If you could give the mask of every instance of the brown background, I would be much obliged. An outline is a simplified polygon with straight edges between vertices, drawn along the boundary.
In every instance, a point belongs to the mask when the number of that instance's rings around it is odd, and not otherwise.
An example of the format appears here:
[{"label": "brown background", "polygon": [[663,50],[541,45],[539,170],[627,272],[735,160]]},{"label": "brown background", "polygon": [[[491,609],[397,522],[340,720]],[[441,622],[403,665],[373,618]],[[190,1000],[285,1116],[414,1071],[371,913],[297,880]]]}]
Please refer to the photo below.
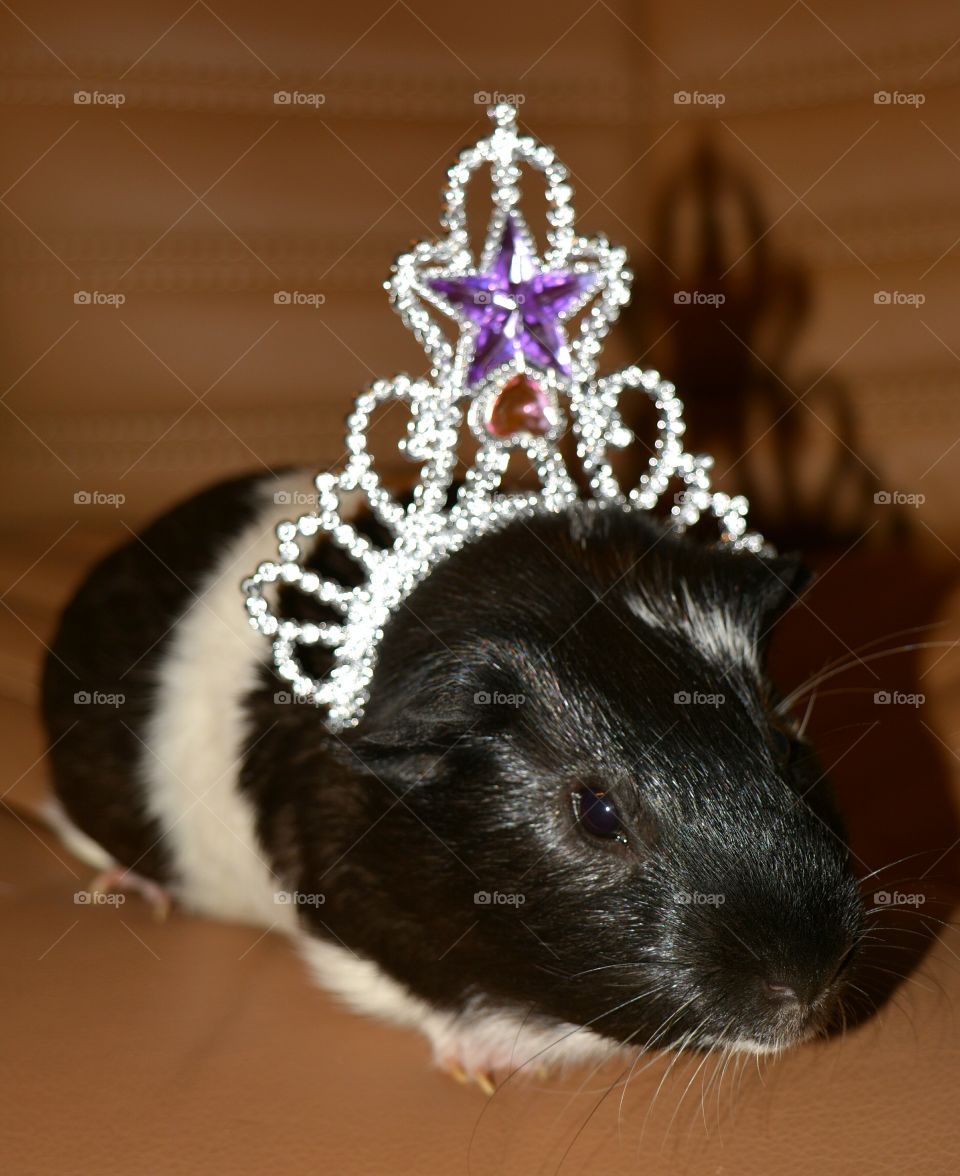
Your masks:
[{"label": "brown background", "polygon": [[[606,348],[608,366],[640,361],[672,376],[687,404],[693,445],[718,453],[718,482],[751,493],[756,521],[782,546],[802,546],[823,577],[787,622],[777,661],[789,687],[831,658],[908,627],[935,625],[918,639],[952,638],[960,531],[954,486],[960,469],[960,131],[960,17],[953,3],[570,3],[469,6],[434,3],[0,4],[0,390],[0,611],[5,765],[3,1002],[10,1048],[1,1102],[16,1172],[253,1170],[463,1173],[474,1127],[473,1171],[946,1172],[957,1170],[956,935],[949,929],[874,1018],[846,1037],[745,1077],[735,1109],[703,1118],[697,1084],[666,1132],[692,1067],[666,1086],[643,1139],[639,1129],[661,1074],[655,1068],[632,1083],[618,1130],[617,1094],[604,1101],[565,1159],[562,1153],[605,1089],[597,1076],[503,1091],[487,1106],[428,1070],[420,1041],[346,1015],[308,987],[284,944],[178,917],[158,930],[132,900],[123,911],[76,909],[69,900],[87,875],[29,821],[46,779],[34,709],[38,667],[56,612],[92,557],[172,501],[220,476],[285,462],[336,463],[348,399],[371,378],[426,367],[380,287],[393,257],[411,241],[436,233],[443,171],[461,147],[487,132],[482,91],[519,95],[523,122],[573,169],[580,227],[626,245],[636,272],[634,304]],[[815,712],[813,731],[841,789],[863,873],[912,854],[906,886],[942,887],[921,920],[885,920],[922,933],[949,915],[957,870],[957,732],[960,727],[960,662],[946,647],[856,666]],[[876,689],[922,691],[921,708],[876,708]],[[322,293],[319,310],[275,305],[275,292]],[[724,295],[719,309],[677,305],[687,289]],[[277,90],[324,95],[319,106],[276,105]],[[903,937],[877,966],[913,969]],[[123,95],[121,107],[75,103],[77,91]],[[76,304],[80,291],[124,296],[120,307]],[[925,496],[920,507],[875,503],[877,492]],[[722,105],[676,102],[677,92],[721,95]],[[82,493],[123,496],[120,507],[75,501]],[[877,92],[920,96],[912,103],[876,102]],[[877,304],[884,291],[922,304]]]}]

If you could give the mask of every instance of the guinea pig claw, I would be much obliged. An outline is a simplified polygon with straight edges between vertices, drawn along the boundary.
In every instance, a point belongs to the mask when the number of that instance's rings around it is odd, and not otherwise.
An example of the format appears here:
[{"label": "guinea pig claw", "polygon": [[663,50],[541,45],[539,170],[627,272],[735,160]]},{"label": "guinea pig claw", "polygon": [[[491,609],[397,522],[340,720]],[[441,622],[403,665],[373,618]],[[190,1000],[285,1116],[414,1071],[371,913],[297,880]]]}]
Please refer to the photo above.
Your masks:
[{"label": "guinea pig claw", "polygon": [[496,1091],[496,1084],[492,1075],[488,1072],[480,1071],[475,1076],[475,1082],[488,1097],[492,1097]]},{"label": "guinea pig claw", "polygon": [[138,893],[147,903],[155,920],[160,923],[166,921],[171,909],[171,900],[169,894],[158,884],[119,865],[114,865],[97,875],[91,883],[91,891],[95,894],[107,894],[118,891],[128,891]]},{"label": "guinea pig claw", "polygon": [[445,1063],[444,1068],[445,1072],[457,1083],[463,1085],[467,1084],[468,1080],[468,1075],[460,1063],[455,1060],[450,1060]]}]

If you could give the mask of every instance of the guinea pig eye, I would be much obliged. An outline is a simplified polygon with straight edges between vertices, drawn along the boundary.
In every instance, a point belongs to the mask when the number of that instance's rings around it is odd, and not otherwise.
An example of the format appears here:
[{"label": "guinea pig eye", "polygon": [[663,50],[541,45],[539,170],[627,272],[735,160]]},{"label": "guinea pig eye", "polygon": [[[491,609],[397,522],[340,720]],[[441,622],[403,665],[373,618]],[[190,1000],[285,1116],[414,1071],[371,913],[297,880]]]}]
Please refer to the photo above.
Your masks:
[{"label": "guinea pig eye", "polygon": [[574,794],[574,806],[578,821],[585,831],[597,839],[618,841],[624,844],[627,839],[617,810],[608,793],[601,789],[582,786]]},{"label": "guinea pig eye", "polygon": [[771,727],[771,745],[774,756],[778,763],[785,765],[790,763],[793,758],[796,747],[795,741],[790,734],[777,727]]}]

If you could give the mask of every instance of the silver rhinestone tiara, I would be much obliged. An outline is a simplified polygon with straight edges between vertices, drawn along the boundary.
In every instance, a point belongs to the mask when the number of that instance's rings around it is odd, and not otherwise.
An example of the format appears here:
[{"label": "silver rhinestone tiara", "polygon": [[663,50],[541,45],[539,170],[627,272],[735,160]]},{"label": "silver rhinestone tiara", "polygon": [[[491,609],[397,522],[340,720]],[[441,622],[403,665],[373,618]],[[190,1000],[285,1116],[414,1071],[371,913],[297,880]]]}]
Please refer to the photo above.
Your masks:
[{"label": "silver rhinestone tiara", "polygon": [[[747,500],[712,491],[709,473],[713,458],[684,451],[682,403],[658,373],[633,366],[598,378],[596,370],[603,339],[629,297],[631,278],[624,249],[577,234],[567,169],[550,148],[519,132],[515,108],[501,103],[490,110],[493,133],[463,151],[448,173],[441,238],[418,244],[397,260],[385,285],[396,310],[430,357],[430,378],[379,380],[358,396],[347,422],[346,463],[340,472],[316,476],[317,509],[277,526],[278,558],[262,564],[242,585],[251,625],[271,640],[275,669],[297,695],[325,708],[328,725],[335,730],[357,724],[366,704],[385,626],[400,605],[441,560],[475,539],[521,516],[564,511],[581,497],[556,444],[569,426],[594,507],[650,511],[673,479],[684,486],[670,510],[670,524],[680,532],[706,514],[718,519],[721,543],[758,553],[766,549],[762,536],[747,531]],[[421,468],[408,506],[397,501],[382,485],[367,447],[367,426],[379,405],[403,401],[411,416],[401,450]],[[614,475],[608,455],[635,440],[618,411],[624,390],[643,392],[656,406],[658,435],[648,466],[636,486],[624,493]],[[349,588],[303,567],[303,547],[322,534],[350,556],[361,571],[361,584]],[[484,165],[490,168],[493,210],[479,262],[471,252],[465,205],[469,181]],[[523,171],[542,174],[547,204],[546,247],[541,259],[518,205]],[[330,609],[337,622],[313,623],[278,616],[271,606],[277,585],[288,585]],[[360,490],[393,541],[383,548],[372,543],[347,521],[342,497]],[[526,453],[541,482],[537,492],[503,492],[500,485],[513,450]],[[449,502],[464,419],[477,444],[476,459]],[[334,667],[324,680],[310,677],[299,658],[301,645],[329,648]],[[452,321],[458,332],[453,343],[440,324]]]}]

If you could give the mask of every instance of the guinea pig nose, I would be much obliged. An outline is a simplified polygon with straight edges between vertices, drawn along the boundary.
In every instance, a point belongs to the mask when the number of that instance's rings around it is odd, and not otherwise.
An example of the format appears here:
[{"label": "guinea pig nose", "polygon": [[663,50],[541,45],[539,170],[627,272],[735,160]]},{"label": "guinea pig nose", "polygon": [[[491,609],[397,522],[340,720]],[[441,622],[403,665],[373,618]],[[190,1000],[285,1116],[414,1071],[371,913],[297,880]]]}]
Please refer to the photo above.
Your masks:
[{"label": "guinea pig nose", "polygon": [[764,980],[764,986],[766,991],[770,998],[776,1000],[786,1003],[788,1002],[795,1003],[800,1000],[794,988],[787,984],[778,981]]}]

